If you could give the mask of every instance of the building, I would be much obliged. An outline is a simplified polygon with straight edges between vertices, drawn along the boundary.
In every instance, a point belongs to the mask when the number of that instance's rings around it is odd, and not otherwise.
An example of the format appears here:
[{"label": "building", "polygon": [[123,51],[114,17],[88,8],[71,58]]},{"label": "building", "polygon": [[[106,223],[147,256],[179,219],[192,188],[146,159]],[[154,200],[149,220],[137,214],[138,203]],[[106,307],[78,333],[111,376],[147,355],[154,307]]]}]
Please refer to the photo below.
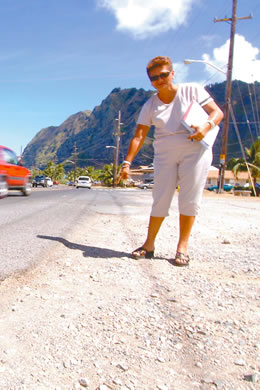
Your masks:
[{"label": "building", "polygon": [[[224,180],[224,184],[228,184],[240,186],[243,186],[250,181],[249,177],[248,172],[240,172],[238,173],[238,177],[236,179],[232,171],[228,170],[225,170]],[[206,188],[210,187],[208,186],[213,186],[218,185],[218,183],[219,171],[217,167],[211,166],[210,170],[209,171],[207,181],[205,187]]]},{"label": "building", "polygon": [[[150,166],[140,166],[135,169],[131,169],[131,177],[134,181],[141,182],[148,182],[153,180],[154,176],[154,170],[152,165]],[[225,170],[225,174],[224,181],[225,184],[231,184],[233,185],[242,186],[249,182],[249,177],[248,172],[239,172],[237,180],[231,170]],[[218,185],[218,181],[219,171],[217,167],[211,166],[208,175],[207,181],[205,187],[213,186]]]}]

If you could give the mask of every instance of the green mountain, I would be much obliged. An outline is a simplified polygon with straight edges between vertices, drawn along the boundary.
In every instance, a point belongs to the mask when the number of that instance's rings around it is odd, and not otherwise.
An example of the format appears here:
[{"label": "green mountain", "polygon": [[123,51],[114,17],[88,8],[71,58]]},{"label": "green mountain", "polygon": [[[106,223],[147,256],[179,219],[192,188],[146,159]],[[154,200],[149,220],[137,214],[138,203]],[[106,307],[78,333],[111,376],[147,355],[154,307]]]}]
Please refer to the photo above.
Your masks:
[{"label": "green mountain", "polygon": [[36,135],[32,140],[26,147],[23,154],[23,159],[26,166],[33,167],[42,168],[47,166],[49,160],[54,160],[56,156],[57,151],[64,143],[68,139],[76,135],[81,131],[82,127],[86,125],[90,116],[91,112],[87,110],[82,112],[72,115],[64,122],[59,126],[51,126],[43,129],[39,132]]},{"label": "green mountain", "polygon": [[[88,111],[80,112],[71,116],[58,127],[52,126],[42,129],[25,148],[23,155],[23,160],[28,167],[45,167],[49,160],[56,160],[58,164],[63,162],[67,159],[73,159],[76,150],[78,167],[92,165],[99,168],[113,160],[113,150],[105,147],[115,145],[115,136],[118,126],[118,112],[121,111],[121,132],[119,162],[120,163],[127,151],[129,142],[135,131],[137,117],[143,104],[154,92],[136,88],[126,89],[115,88],[92,112]],[[259,113],[260,101],[260,83],[248,84],[241,82],[233,81],[232,104],[239,130],[244,146],[249,146],[260,133]],[[153,128],[148,135],[148,139],[135,160],[135,165],[150,164],[153,158],[152,140],[153,136]],[[231,119],[230,121],[228,151],[228,158],[241,156],[240,146]],[[206,86],[207,89],[222,109],[224,108],[225,82]],[[214,147],[214,165],[218,164],[220,151],[222,126]]]}]

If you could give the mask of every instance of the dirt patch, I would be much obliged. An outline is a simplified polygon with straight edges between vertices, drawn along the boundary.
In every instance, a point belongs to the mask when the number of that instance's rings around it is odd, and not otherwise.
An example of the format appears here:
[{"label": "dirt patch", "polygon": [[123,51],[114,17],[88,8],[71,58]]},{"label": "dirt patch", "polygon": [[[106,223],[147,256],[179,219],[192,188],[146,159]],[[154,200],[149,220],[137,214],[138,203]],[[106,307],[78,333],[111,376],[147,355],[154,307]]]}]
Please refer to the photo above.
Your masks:
[{"label": "dirt patch", "polygon": [[229,194],[220,197],[208,192],[193,232],[190,246],[191,264],[189,268],[181,269],[172,266],[169,261],[174,255],[178,233],[176,212],[165,221],[157,241],[156,259],[136,261],[128,257],[128,253],[143,242],[147,222],[147,212],[122,215],[94,214],[90,223],[76,227],[71,236],[58,238],[56,245],[39,266],[17,277],[9,278],[0,284],[0,388],[4,390],[104,389],[139,390],[209,390],[214,389],[239,390],[259,388],[259,272],[260,234],[259,217],[260,203],[258,199],[237,199]]}]

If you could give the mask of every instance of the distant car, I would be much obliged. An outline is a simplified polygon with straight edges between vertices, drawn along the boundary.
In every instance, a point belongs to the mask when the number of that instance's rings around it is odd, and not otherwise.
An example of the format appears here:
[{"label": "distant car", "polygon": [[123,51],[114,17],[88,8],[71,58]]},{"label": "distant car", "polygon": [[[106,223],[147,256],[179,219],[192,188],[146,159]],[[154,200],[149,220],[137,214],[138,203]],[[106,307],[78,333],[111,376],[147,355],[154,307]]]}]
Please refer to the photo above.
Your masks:
[{"label": "distant car", "polygon": [[45,177],[44,184],[45,187],[52,187],[54,183],[53,182],[51,178],[49,177]]},{"label": "distant car", "polygon": [[76,186],[77,190],[79,188],[86,188],[91,189],[91,180],[89,176],[79,176],[76,181]]},{"label": "distant car", "polygon": [[[227,192],[230,192],[234,187],[233,185],[229,184],[224,184],[223,186],[223,190]],[[216,192],[218,189],[219,188],[218,185],[214,185],[216,186],[211,186],[207,188],[207,190]]]},{"label": "distant car", "polygon": [[47,178],[43,175],[38,175],[36,176],[35,176],[32,182],[32,186],[35,187],[42,186],[40,187],[45,187],[45,178]]},{"label": "distant car", "polygon": [[126,183],[124,183],[126,187],[135,187],[137,185],[136,181],[131,178],[129,178],[124,182]]},{"label": "distant car", "polygon": [[146,182],[148,183],[144,183],[137,185],[138,188],[143,189],[152,189],[154,184],[154,182]]},{"label": "distant car", "polygon": [[31,194],[32,182],[31,172],[27,168],[23,166],[21,161],[19,161],[15,153],[10,149],[4,146],[0,146],[0,198],[7,196],[9,190],[18,190],[22,191],[23,195],[27,196]]}]

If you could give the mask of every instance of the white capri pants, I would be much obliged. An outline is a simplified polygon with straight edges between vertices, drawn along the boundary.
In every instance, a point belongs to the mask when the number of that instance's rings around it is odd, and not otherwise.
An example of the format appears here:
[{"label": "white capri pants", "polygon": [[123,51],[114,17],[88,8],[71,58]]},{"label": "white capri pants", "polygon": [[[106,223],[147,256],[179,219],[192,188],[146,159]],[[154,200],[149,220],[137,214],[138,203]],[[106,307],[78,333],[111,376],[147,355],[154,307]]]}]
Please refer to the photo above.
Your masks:
[{"label": "white capri pants", "polygon": [[173,196],[177,186],[180,186],[178,201],[179,209],[180,214],[188,216],[196,216],[199,210],[204,187],[206,182],[209,168],[212,162],[212,149],[206,149],[198,141],[192,141],[187,139],[187,133],[185,132],[159,138],[154,141],[154,175],[153,202],[151,216],[158,217],[165,217],[169,215],[169,210]]}]

